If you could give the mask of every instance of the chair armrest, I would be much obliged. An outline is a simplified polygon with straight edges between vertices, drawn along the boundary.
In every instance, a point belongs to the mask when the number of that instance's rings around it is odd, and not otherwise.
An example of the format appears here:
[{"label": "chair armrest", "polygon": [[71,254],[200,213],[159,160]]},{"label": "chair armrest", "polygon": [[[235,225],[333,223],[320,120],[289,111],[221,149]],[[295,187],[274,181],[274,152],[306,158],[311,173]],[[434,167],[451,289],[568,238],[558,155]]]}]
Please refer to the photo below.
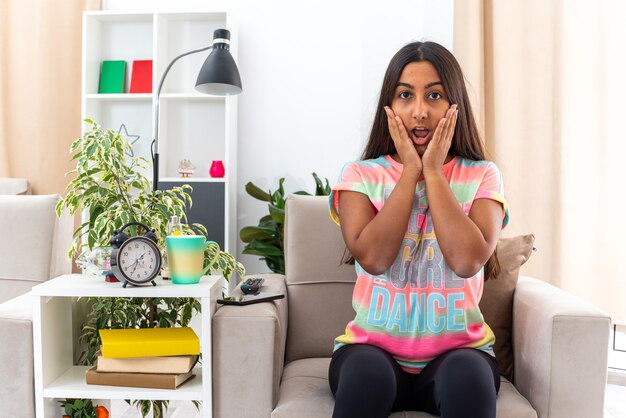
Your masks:
[{"label": "chair armrest", "polygon": [[[212,339],[213,351],[213,398],[214,404],[213,415],[220,418],[259,417],[265,418],[269,417],[278,400],[279,385],[283,370],[287,327],[287,308],[288,298],[284,275],[266,274],[253,276],[265,278],[262,292],[285,293],[284,299],[244,306],[236,306],[226,305],[219,307],[213,317]],[[242,294],[238,288],[232,294]]]},{"label": "chair armrest", "polygon": [[33,355],[33,338],[32,315],[33,310],[31,292],[28,292],[17,297],[0,304],[0,333],[3,337],[0,347],[0,405],[2,405],[3,416],[20,417],[35,417],[34,378]]},{"label": "chair armrest", "polygon": [[581,418],[603,416],[605,388],[607,377],[607,362],[610,327],[610,318],[594,306],[562,290],[542,281],[528,277],[520,277],[514,294],[513,317],[513,343],[515,374],[515,385],[521,394],[530,402],[540,418],[556,417]]}]

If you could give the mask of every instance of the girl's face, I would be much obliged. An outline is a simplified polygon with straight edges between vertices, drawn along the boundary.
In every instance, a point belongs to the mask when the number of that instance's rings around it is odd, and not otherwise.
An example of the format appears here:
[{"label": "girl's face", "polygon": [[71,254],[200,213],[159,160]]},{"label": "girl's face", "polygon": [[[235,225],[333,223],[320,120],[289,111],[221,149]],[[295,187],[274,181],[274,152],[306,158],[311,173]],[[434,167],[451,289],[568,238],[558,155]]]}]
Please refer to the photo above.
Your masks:
[{"label": "girl's face", "polygon": [[438,123],[445,115],[450,106],[447,95],[437,71],[431,63],[426,61],[408,63],[400,75],[390,107],[396,115],[400,116],[409,136],[421,158],[424,153],[428,144],[432,138]]}]

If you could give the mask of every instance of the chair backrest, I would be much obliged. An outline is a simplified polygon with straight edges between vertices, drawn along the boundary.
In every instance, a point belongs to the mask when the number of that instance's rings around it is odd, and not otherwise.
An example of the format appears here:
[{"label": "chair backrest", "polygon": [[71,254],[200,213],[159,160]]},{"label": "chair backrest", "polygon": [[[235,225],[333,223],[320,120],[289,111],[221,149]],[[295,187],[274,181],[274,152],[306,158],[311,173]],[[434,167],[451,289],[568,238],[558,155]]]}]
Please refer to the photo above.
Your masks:
[{"label": "chair backrest", "polygon": [[71,267],[66,255],[71,244],[73,227],[71,217],[67,214],[58,219],[55,212],[55,207],[60,198],[60,195],[34,195],[12,196],[0,196],[0,303],[25,292],[35,285],[58,275],[71,272]]},{"label": "chair backrest", "polygon": [[302,358],[327,357],[332,355],[334,338],[344,333],[346,325],[355,315],[351,302],[356,277],[354,266],[341,264],[345,248],[340,228],[330,218],[327,196],[311,196],[291,195],[287,198],[285,228],[285,257],[289,315],[286,354],[286,362]]}]

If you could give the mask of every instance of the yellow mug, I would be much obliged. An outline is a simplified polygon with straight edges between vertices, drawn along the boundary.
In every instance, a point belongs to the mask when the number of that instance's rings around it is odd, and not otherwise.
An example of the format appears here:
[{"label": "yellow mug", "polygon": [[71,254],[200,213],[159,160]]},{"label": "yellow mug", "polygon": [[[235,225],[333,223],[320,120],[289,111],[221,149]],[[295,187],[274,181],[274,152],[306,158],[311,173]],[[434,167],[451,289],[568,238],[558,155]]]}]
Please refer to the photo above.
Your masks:
[{"label": "yellow mug", "polygon": [[[174,284],[194,284],[199,282],[200,278],[208,272],[211,266],[218,258],[220,251],[219,245],[213,241],[206,241],[205,237],[201,235],[178,235],[176,236],[166,236],[166,243],[169,273]],[[217,247],[215,255],[206,268],[204,268],[204,250],[210,245]]]}]

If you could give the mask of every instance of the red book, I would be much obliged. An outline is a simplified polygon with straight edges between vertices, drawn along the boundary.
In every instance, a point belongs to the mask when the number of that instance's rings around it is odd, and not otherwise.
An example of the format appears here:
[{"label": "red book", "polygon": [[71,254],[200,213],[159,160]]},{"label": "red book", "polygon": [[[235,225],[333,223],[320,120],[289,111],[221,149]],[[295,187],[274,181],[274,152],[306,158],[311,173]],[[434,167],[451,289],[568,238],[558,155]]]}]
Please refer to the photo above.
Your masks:
[{"label": "red book", "polygon": [[135,60],[133,62],[131,80],[130,89],[129,93],[152,93],[152,60]]}]

